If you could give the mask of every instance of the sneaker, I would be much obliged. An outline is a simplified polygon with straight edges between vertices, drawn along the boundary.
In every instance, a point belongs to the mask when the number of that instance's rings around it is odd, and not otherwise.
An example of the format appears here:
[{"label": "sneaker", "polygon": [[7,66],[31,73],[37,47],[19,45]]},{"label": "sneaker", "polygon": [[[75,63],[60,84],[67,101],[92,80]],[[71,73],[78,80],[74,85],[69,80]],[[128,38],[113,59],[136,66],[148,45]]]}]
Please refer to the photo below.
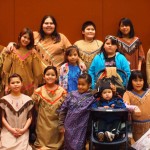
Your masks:
[{"label": "sneaker", "polygon": [[113,140],[115,136],[116,135],[108,131],[107,132],[106,130],[105,135],[108,141],[111,141],[109,142],[113,141]]},{"label": "sneaker", "polygon": [[102,132],[100,132],[97,134],[98,138],[98,139],[100,142],[104,141],[104,133]]}]

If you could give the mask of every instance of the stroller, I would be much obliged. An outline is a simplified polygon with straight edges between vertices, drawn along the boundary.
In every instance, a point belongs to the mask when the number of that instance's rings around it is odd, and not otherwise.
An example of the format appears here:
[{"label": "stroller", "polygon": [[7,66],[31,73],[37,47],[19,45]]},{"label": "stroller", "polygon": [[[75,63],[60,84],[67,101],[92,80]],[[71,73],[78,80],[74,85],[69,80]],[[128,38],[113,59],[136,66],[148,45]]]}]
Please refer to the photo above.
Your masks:
[{"label": "stroller", "polygon": [[[92,121],[91,128],[91,135],[90,139],[89,148],[91,150],[93,150],[93,146],[94,144],[98,145],[102,145],[107,147],[111,145],[112,145],[116,146],[116,150],[118,150],[118,145],[122,144],[120,143],[125,143],[125,148],[123,149],[127,150],[128,148],[128,110],[126,109],[116,109],[108,108],[110,109],[100,108],[96,108],[98,109],[93,108],[91,111],[91,123]],[[119,120],[121,124],[120,125],[120,131],[118,136],[112,141],[111,142],[109,141],[103,140],[105,141],[99,141],[97,137],[97,125],[101,119],[102,120],[104,117],[105,115],[106,119],[108,117],[114,118],[112,117],[118,117]]]},{"label": "stroller", "polygon": [[99,71],[96,76],[97,76],[96,87],[97,91],[99,86],[100,87],[102,83],[107,82],[109,82],[116,86],[116,91],[118,95],[123,96],[123,95],[125,91],[127,86],[128,80],[126,72],[125,72],[122,70],[115,67],[107,67],[104,69]]}]

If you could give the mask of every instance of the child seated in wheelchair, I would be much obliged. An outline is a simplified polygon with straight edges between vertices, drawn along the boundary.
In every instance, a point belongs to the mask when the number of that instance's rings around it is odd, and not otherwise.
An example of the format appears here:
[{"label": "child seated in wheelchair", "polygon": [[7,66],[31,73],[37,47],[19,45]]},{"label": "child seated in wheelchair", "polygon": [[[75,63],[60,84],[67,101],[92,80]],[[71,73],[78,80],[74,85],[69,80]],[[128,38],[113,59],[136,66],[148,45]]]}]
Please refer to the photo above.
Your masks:
[{"label": "child seated in wheelchair", "polygon": [[[116,109],[122,109],[127,107],[130,111],[134,111],[138,115],[140,115],[140,111],[138,107],[134,105],[129,105],[131,106],[126,105],[120,97],[115,94],[115,86],[108,82],[103,82],[99,88],[98,87],[98,92],[94,95],[97,99],[96,102],[93,103],[92,108],[102,108],[107,109],[111,108]],[[121,126],[122,123],[119,117],[118,116],[114,117],[110,116],[106,117],[107,116],[103,116],[102,115],[101,120],[96,121],[94,126],[95,134],[96,138],[101,142],[104,141],[108,141],[110,142],[118,138],[120,134]]]}]

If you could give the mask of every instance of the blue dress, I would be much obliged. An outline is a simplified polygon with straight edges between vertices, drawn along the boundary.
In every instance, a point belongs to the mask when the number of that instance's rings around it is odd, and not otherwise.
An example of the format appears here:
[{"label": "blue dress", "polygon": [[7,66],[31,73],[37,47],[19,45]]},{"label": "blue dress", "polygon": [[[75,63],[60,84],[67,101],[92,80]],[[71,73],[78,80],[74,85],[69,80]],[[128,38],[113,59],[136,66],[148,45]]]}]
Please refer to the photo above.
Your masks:
[{"label": "blue dress", "polygon": [[68,81],[68,92],[69,92],[77,90],[78,78],[81,72],[81,71],[79,67],[80,66],[74,66],[70,64],[69,65]]}]

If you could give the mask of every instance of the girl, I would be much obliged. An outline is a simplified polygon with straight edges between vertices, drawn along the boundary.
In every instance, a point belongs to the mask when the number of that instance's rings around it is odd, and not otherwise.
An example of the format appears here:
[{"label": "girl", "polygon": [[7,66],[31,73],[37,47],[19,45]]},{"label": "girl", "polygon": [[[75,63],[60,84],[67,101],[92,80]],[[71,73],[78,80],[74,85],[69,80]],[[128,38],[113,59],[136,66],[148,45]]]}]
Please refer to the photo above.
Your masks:
[{"label": "girl", "polygon": [[57,78],[57,72],[56,67],[52,66],[49,66],[45,68],[44,73],[44,79],[46,83],[46,84],[39,88],[35,90],[35,91],[32,97],[36,104],[38,111],[37,121],[36,130],[37,137],[35,143],[34,142],[35,149],[39,149],[43,150],[47,149],[58,150],[62,147],[63,140],[63,136],[60,132],[59,134],[58,125],[58,117],[57,110],[60,106],[64,100],[65,94],[66,96],[66,92],[63,88],[56,84]]},{"label": "girl", "polygon": [[60,69],[59,84],[60,85],[69,92],[76,90],[77,90],[77,81],[79,76],[81,72],[81,71],[78,64],[79,56],[79,51],[77,47],[75,46],[71,46],[66,49],[65,57],[65,61],[66,63],[62,65]]},{"label": "girl", "polygon": [[126,18],[122,18],[119,23],[119,27],[118,32],[117,34],[120,47],[120,51],[124,54],[125,54],[125,55],[127,59],[130,63],[130,66],[131,70],[136,69],[141,70],[142,62],[145,58],[143,49],[142,44],[139,38],[135,36],[134,29],[133,25],[130,19]]},{"label": "girl", "polygon": [[82,60],[85,64],[87,68],[87,70],[88,70],[92,61],[94,57],[100,50],[100,48],[102,45],[103,44],[102,41],[95,39],[96,31],[96,25],[91,21],[87,21],[83,23],[82,27],[82,31],[83,39],[75,42],[75,45],[78,46],[80,55]]},{"label": "girl", "polygon": [[1,144],[2,142],[0,149],[4,149],[19,150],[19,149],[26,150],[31,150],[32,148],[30,147],[28,142],[29,138],[29,131],[28,129],[31,123],[32,119],[31,110],[33,107],[33,102],[31,98],[21,93],[21,88],[23,85],[21,76],[17,74],[12,74],[8,79],[8,85],[11,91],[9,95],[2,97],[0,101],[0,107],[2,110],[2,122],[3,124],[1,132]]},{"label": "girl", "polygon": [[9,75],[14,73],[18,73],[23,79],[23,84],[22,91],[24,94],[31,95],[33,92],[34,88],[36,88],[37,87],[39,82],[41,82],[42,78],[42,69],[41,64],[38,58],[35,50],[33,49],[34,45],[33,33],[32,32],[29,28],[24,28],[20,33],[18,39],[18,44],[17,44],[15,49],[14,50],[11,54],[6,54],[5,59],[3,66],[3,83],[5,86],[5,93],[8,93],[9,89],[8,90],[8,85],[7,80]]},{"label": "girl", "polygon": [[136,141],[142,137],[146,131],[150,128],[150,108],[149,110],[150,102],[150,90],[146,88],[148,88],[147,83],[141,71],[132,71],[129,80],[127,90],[124,94],[123,98],[126,103],[130,105],[137,105],[141,111],[141,116],[136,116],[133,112],[132,117],[132,131],[134,140]]},{"label": "girl", "polygon": [[[122,54],[118,52],[118,40],[113,36],[106,36],[105,40],[101,48],[101,52],[95,56],[93,60],[89,69],[89,74],[91,75],[92,79],[92,86],[93,90],[95,88],[95,84],[97,80],[97,75],[99,71],[105,69],[107,67],[115,67],[124,71],[125,72],[126,72],[128,79],[130,75],[130,69],[129,64],[127,60]],[[120,74],[121,77],[123,81],[124,85],[126,85],[126,80],[123,75]]]},{"label": "girl", "polygon": [[78,79],[78,90],[69,93],[66,99],[62,105],[59,111],[59,128],[60,132],[65,132],[64,138],[65,136],[65,142],[64,149],[67,150],[83,150],[85,146],[86,133],[87,129],[89,116],[90,112],[88,109],[93,101],[94,101],[94,97],[92,95],[91,90],[90,92],[91,79],[90,75],[84,73],[80,75]]}]

